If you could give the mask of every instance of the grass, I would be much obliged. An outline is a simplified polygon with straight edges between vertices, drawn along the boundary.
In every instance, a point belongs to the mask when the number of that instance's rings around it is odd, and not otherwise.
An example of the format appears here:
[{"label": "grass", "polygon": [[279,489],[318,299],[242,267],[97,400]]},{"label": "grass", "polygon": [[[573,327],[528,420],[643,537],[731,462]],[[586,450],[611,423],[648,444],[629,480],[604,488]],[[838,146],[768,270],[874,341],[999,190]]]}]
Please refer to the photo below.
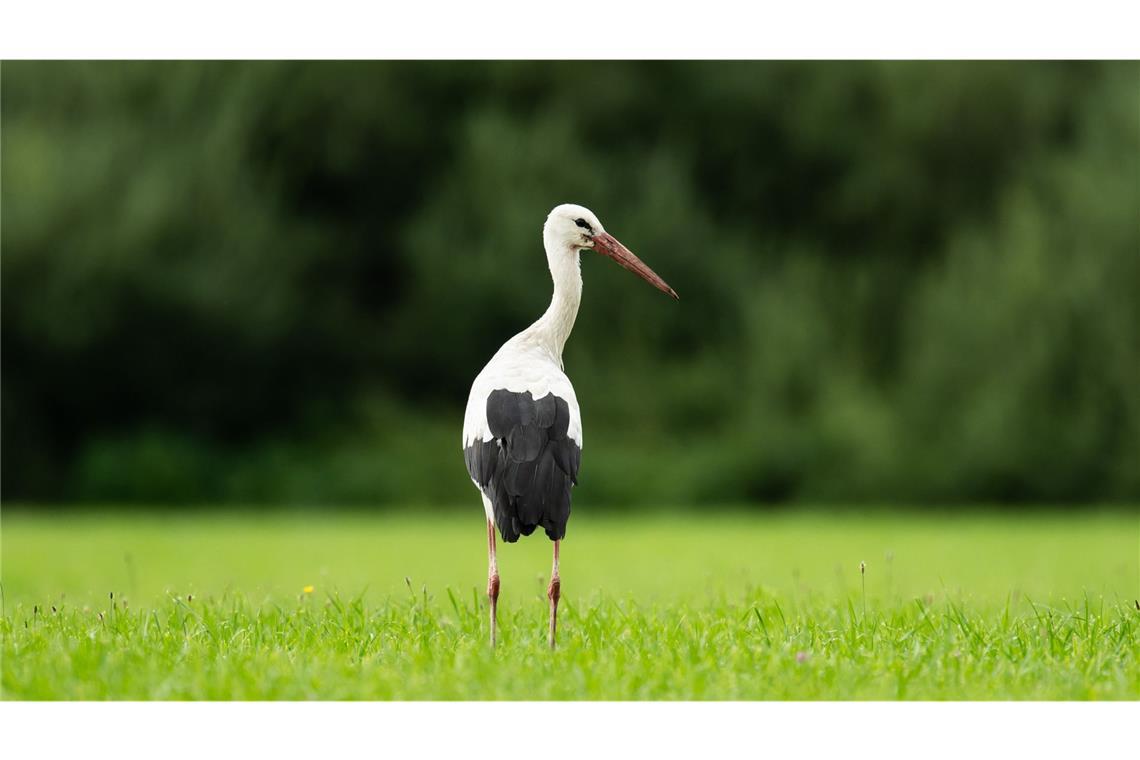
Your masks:
[{"label": "grass", "polygon": [[545,648],[545,579],[550,543],[535,536],[501,549],[500,647],[493,653],[486,644],[485,556],[480,510],[381,517],[350,514],[93,514],[5,510],[2,522],[3,613],[0,619],[3,696],[20,699],[1140,699],[1140,556],[1136,512],[949,516],[845,512],[601,518],[582,506],[571,523],[562,558],[563,597],[558,651]]}]

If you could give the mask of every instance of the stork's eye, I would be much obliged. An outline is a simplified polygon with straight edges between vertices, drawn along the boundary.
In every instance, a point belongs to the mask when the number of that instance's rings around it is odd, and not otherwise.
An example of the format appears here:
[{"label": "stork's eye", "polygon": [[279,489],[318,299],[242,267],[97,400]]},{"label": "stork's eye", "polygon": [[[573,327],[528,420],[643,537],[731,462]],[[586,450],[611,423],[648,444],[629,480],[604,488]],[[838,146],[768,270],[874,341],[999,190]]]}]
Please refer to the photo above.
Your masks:
[{"label": "stork's eye", "polygon": [[586,230],[592,234],[592,226],[582,218],[575,219],[575,224],[579,227]]}]

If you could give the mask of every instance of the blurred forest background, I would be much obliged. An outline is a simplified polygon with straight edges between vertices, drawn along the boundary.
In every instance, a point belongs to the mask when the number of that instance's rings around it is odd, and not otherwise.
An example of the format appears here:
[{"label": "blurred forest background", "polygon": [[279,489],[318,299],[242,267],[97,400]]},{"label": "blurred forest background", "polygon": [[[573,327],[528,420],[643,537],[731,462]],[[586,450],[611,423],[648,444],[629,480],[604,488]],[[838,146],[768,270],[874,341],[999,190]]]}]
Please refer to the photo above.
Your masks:
[{"label": "blurred forest background", "polygon": [[1077,505],[1140,500],[1140,67],[1135,63],[434,63],[4,63],[2,70],[2,495],[5,502],[394,505],[404,503],[478,504],[459,447],[469,382],[500,344],[543,312],[551,293],[539,234],[547,211],[559,202],[581,202],[681,293],[675,303],[609,262],[584,254],[585,299],[564,359],[583,408],[586,436],[578,500],[621,506],[779,502],[1046,503]]}]

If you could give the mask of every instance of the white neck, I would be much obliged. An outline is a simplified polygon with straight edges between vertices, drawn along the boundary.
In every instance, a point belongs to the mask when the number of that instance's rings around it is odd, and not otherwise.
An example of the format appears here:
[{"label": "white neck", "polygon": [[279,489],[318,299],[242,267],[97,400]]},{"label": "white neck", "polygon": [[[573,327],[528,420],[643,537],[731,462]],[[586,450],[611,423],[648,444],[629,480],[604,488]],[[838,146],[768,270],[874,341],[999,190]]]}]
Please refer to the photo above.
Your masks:
[{"label": "white neck", "polygon": [[564,346],[573,328],[580,304],[582,288],[579,251],[561,246],[553,240],[544,239],[546,251],[554,288],[551,303],[545,313],[526,330],[524,334],[542,344],[557,358],[560,365]]}]

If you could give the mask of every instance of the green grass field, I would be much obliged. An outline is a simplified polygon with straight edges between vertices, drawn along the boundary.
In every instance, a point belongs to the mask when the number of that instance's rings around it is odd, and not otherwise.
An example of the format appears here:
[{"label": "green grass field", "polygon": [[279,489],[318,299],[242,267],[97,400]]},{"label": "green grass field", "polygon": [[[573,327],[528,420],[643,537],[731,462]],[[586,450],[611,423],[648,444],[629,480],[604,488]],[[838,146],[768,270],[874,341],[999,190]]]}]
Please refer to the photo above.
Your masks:
[{"label": "green grass field", "polygon": [[563,548],[559,649],[546,648],[545,584],[551,544],[539,536],[499,548],[502,580],[500,647],[492,653],[487,644],[482,512],[475,506],[465,511],[377,517],[339,513],[233,514],[46,514],[7,509],[2,516],[2,686],[10,699],[1140,699],[1140,527],[1135,511],[1078,514],[946,515],[837,512],[601,518],[579,507]]}]

